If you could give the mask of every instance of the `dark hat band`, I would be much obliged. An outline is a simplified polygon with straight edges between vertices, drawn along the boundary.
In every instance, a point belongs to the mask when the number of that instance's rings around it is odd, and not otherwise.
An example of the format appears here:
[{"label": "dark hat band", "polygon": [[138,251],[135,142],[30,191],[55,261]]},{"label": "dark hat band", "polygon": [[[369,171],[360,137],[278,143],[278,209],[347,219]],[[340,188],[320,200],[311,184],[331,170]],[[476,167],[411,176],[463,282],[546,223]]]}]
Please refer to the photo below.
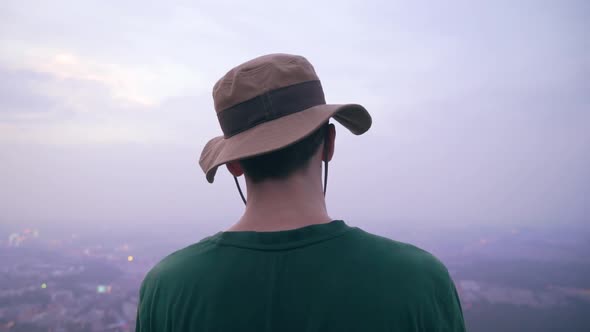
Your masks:
[{"label": "dark hat band", "polygon": [[265,93],[221,111],[217,114],[219,122],[225,138],[228,138],[253,127],[261,123],[277,119],[284,116],[299,112],[314,106],[326,104],[322,87],[319,80],[313,80],[269,91]]}]

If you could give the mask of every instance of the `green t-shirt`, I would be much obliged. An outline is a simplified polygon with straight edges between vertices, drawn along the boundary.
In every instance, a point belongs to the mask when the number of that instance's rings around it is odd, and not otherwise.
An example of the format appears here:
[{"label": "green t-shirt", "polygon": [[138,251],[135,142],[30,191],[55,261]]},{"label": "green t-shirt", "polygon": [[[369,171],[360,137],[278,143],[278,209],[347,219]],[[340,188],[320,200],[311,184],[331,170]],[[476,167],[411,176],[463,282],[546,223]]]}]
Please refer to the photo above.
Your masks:
[{"label": "green t-shirt", "polygon": [[237,232],[220,232],[197,243],[176,252],[165,258],[148,273],[141,287],[136,332],[204,331],[465,331],[461,307],[456,290],[445,266],[431,254],[416,247],[371,234],[338,220],[292,230],[272,232],[241,231]]}]

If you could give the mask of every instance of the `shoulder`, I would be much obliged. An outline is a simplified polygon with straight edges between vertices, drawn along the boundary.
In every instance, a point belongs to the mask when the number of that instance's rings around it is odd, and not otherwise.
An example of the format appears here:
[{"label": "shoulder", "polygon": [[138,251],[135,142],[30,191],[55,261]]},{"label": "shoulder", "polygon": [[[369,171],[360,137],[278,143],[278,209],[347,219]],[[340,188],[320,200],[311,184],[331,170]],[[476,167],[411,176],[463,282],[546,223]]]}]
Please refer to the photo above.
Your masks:
[{"label": "shoulder", "polygon": [[208,255],[215,246],[215,242],[216,234],[205,238],[198,242],[176,251],[170,254],[157,263],[146,275],[142,283],[142,292],[146,289],[164,286],[167,282],[172,284],[176,283],[177,279],[187,275],[193,270],[202,268],[203,264],[207,259]]},{"label": "shoulder", "polygon": [[161,316],[162,310],[178,299],[179,294],[184,294],[178,291],[184,287],[186,279],[190,277],[191,271],[201,266],[202,257],[207,257],[207,253],[210,252],[214,245],[214,236],[203,239],[199,242],[172,253],[163,259],[158,263],[148,272],[140,286],[138,307],[136,325],[136,331],[159,331],[164,329],[159,324],[163,321],[156,318]]},{"label": "shoulder", "polygon": [[402,295],[410,302],[414,301],[420,305],[433,305],[431,299],[451,300],[455,287],[447,268],[439,259],[429,252],[411,244],[406,243],[369,233],[359,229],[357,233],[357,241],[355,257],[355,265],[362,266],[364,270],[370,272],[370,278],[384,292]]},{"label": "shoulder", "polygon": [[439,259],[429,252],[414,245],[394,240],[367,232],[361,229],[357,229],[357,233],[359,238],[362,243],[362,249],[366,255],[370,255],[384,264],[381,266],[393,268],[398,274],[401,271],[416,273],[421,275],[448,280],[450,279],[447,268]]},{"label": "shoulder", "polygon": [[359,230],[359,238],[362,238],[364,255],[374,257],[379,262],[378,267],[375,271],[386,281],[378,284],[383,289],[387,289],[396,296],[390,299],[394,302],[399,298],[403,299],[412,312],[421,312],[422,326],[428,326],[427,330],[446,331],[465,331],[461,306],[453,281],[446,267],[440,260],[430,253],[416,246],[383,237]]}]

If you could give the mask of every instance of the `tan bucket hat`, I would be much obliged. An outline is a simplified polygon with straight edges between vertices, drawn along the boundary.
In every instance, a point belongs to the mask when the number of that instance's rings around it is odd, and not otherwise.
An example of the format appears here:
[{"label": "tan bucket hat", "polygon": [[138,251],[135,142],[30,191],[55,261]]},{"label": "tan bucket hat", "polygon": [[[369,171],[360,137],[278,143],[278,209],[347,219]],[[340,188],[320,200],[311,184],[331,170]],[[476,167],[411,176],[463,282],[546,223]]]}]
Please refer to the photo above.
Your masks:
[{"label": "tan bucket hat", "polygon": [[371,116],[363,106],[356,104],[326,104],[320,81],[311,63],[301,56],[285,54],[270,54],[253,59],[232,69],[215,84],[213,90],[214,105],[220,125],[224,135],[212,139],[204,146],[199,162],[208,182],[213,183],[218,166],[232,161],[244,159],[281,149],[299,141],[315,131],[332,117],[356,135],[364,134],[370,127],[372,122]]}]

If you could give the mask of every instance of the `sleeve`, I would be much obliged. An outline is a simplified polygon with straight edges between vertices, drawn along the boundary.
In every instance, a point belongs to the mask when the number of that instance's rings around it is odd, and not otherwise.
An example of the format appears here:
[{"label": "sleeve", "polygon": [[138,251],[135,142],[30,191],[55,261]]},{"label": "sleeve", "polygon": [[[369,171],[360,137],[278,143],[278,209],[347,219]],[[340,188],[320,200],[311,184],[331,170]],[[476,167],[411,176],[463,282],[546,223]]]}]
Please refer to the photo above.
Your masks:
[{"label": "sleeve", "polygon": [[146,296],[146,292],[147,284],[146,286],[147,277],[142,283],[139,293],[139,297],[137,309],[136,319],[135,332],[151,332],[149,321],[149,316],[147,310],[150,305],[148,302],[150,297]]},{"label": "sleeve", "polygon": [[449,329],[448,327],[448,331],[457,332],[466,332],[463,313],[460,300],[455,286],[451,278],[449,276],[449,299],[448,310],[446,320],[447,318]]},{"label": "sleeve", "polygon": [[425,331],[450,332],[466,332],[462,308],[456,287],[446,267],[440,261],[436,260],[431,266],[429,287],[430,291],[430,302],[424,310],[425,315],[424,328]]}]

